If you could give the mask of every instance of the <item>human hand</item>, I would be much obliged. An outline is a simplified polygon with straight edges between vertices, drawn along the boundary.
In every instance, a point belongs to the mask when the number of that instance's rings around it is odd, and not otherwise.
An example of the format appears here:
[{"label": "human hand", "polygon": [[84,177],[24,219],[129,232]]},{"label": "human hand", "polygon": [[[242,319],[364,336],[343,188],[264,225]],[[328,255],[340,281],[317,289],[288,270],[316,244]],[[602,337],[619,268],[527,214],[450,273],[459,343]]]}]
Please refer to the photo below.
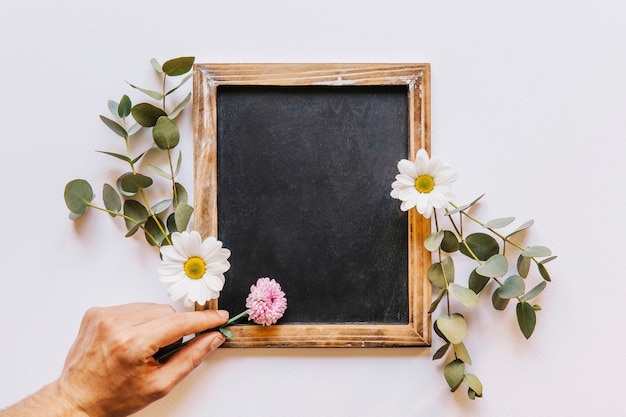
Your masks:
[{"label": "human hand", "polygon": [[217,332],[206,333],[197,337],[163,364],[158,363],[152,356],[161,348],[180,340],[183,336],[219,326],[227,321],[228,312],[211,310],[176,313],[171,306],[145,303],[137,303],[111,307],[89,309],[85,314],[76,340],[68,353],[61,377],[53,384],[59,394],[90,417],[108,416],[126,416],[139,410],[170,392],[172,388],[201,363],[204,358],[224,342],[224,336]]}]

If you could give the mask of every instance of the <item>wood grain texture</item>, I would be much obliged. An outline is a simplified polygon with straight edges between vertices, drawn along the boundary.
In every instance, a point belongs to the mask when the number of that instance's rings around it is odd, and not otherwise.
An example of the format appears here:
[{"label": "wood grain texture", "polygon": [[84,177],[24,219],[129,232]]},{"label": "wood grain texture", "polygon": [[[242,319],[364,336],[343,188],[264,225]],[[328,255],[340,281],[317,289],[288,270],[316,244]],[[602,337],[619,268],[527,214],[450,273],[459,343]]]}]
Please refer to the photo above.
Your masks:
[{"label": "wood grain texture", "polygon": [[[195,227],[203,236],[218,236],[217,187],[217,95],[219,86],[372,86],[401,85],[407,87],[409,108],[409,155],[399,156],[413,159],[417,150],[423,148],[430,152],[430,64],[195,64],[194,69],[193,108]],[[431,300],[431,286],[426,274],[430,263],[430,255],[423,247],[423,241],[430,232],[430,222],[413,210],[408,213],[408,278],[409,324],[346,323],[342,324],[308,323],[282,324],[266,327],[251,325],[231,326],[235,338],[225,343],[224,347],[368,347],[429,346],[431,339],[431,325],[428,310]],[[196,308],[218,308],[218,302],[212,301],[205,306]]]}]

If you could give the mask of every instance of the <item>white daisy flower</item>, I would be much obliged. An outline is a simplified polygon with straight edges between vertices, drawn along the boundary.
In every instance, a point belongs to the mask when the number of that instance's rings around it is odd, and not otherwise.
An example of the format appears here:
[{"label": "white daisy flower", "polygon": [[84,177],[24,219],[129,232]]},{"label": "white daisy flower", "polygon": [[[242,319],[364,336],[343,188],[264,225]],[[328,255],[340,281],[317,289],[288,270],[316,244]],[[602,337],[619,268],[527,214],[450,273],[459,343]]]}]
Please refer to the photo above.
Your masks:
[{"label": "white daisy flower", "polygon": [[160,250],[162,257],[162,261],[157,270],[160,282],[169,283],[168,294],[173,301],[184,298],[185,304],[196,303],[203,305],[209,300],[218,298],[225,282],[224,273],[231,267],[228,261],[231,251],[222,247],[222,242],[211,236],[203,241],[198,231],[186,232],[176,232],[172,234],[172,245],[162,246]]},{"label": "white daisy flower", "polygon": [[415,163],[405,159],[398,162],[399,174],[395,176],[396,181],[392,183],[391,197],[401,200],[401,210],[407,211],[414,207],[426,218],[430,218],[434,208],[442,208],[447,206],[454,197],[451,188],[451,183],[457,179],[458,174],[450,172],[448,164],[435,157],[429,159],[428,154],[423,148],[416,153]]}]

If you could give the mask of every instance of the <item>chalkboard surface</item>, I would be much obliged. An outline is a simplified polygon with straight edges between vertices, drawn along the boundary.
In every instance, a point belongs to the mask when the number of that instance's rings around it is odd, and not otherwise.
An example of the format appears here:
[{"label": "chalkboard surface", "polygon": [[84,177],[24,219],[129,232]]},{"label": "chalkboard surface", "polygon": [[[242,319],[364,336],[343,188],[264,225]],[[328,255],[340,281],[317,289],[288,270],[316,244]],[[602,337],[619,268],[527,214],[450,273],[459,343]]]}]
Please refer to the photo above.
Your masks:
[{"label": "chalkboard surface", "polygon": [[194,120],[194,228],[204,236],[217,236],[232,252],[226,284],[219,299],[199,308],[224,308],[235,314],[243,310],[250,287],[258,278],[267,276],[278,280],[287,294],[288,306],[285,316],[274,326],[241,324],[230,327],[234,335],[223,347],[371,347],[426,346],[430,344],[430,318],[427,311],[432,296],[427,274],[431,256],[423,247],[423,241],[430,232],[430,223],[413,211],[403,212],[389,195],[399,159],[410,157],[420,148],[430,149],[430,66],[426,64],[198,64],[194,66],[193,114]]},{"label": "chalkboard surface", "polygon": [[219,239],[232,250],[231,267],[220,300],[220,307],[233,311],[243,311],[250,282],[261,276],[269,276],[280,282],[288,297],[289,307],[281,322],[329,322],[408,323],[407,216],[389,195],[399,156],[408,155],[408,95],[406,86],[315,87],[225,86],[218,88],[217,105],[218,131],[218,223]]}]

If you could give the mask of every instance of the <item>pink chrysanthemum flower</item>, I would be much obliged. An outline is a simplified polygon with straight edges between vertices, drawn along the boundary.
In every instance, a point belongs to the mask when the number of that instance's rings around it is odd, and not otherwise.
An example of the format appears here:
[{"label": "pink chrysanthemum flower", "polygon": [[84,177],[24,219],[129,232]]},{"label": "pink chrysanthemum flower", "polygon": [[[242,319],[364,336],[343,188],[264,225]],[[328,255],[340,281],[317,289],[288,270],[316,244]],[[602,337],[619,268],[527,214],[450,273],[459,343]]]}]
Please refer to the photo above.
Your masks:
[{"label": "pink chrysanthemum flower", "polygon": [[250,293],[246,300],[246,306],[249,317],[249,319],[260,325],[269,326],[273,324],[282,317],[287,307],[287,301],[284,293],[281,288],[280,284],[273,279],[265,277],[257,280],[256,285],[251,285]]}]

